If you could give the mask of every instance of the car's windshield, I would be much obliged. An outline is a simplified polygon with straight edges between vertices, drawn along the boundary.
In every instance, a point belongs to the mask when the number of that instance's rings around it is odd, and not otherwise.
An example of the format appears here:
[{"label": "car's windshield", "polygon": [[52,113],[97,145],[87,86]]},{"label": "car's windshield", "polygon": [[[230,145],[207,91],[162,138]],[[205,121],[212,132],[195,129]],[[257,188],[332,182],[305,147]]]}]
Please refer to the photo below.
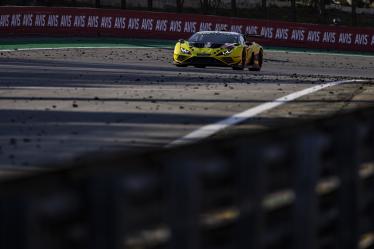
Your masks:
[{"label": "car's windshield", "polygon": [[236,34],[230,33],[196,33],[190,37],[188,41],[191,43],[208,43],[208,42],[216,44],[235,43],[239,42],[238,41],[238,37],[240,37]]}]

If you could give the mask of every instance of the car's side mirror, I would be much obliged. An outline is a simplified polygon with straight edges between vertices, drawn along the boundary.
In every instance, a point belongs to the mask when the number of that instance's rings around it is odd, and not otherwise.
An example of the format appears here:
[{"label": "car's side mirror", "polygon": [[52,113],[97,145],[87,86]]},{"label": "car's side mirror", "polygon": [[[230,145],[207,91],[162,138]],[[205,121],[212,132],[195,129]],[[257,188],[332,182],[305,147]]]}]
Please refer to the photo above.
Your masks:
[{"label": "car's side mirror", "polygon": [[182,44],[186,42],[185,41],[184,39],[179,39],[178,42]]}]

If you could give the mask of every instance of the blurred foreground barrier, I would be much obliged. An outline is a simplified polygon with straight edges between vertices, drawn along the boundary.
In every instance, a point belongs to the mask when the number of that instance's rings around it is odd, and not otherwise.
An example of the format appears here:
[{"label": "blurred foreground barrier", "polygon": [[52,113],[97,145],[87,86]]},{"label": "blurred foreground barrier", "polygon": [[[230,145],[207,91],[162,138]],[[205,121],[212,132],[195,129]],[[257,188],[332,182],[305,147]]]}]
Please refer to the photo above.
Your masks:
[{"label": "blurred foreground barrier", "polygon": [[0,248],[12,249],[77,248],[81,249],[154,248],[186,249],[271,248],[304,249],[324,248],[355,249],[374,248],[374,110],[366,110],[295,127],[267,132],[260,134],[215,141],[134,156],[109,155],[80,162],[70,168],[21,178],[0,181]]}]

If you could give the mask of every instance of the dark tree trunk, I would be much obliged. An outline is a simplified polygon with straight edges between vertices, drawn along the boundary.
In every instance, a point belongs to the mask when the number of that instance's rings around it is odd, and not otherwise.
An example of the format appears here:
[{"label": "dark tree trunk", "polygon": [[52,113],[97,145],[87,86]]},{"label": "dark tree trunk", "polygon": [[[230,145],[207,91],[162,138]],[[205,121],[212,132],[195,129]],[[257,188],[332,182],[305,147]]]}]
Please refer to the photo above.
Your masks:
[{"label": "dark tree trunk", "polygon": [[121,9],[126,9],[127,8],[126,5],[127,5],[126,0],[121,0]]},{"label": "dark tree trunk", "polygon": [[352,0],[352,6],[351,4],[352,9],[351,18],[352,26],[356,26],[357,24],[357,20],[356,5],[357,4],[356,0]]},{"label": "dark tree trunk", "polygon": [[152,10],[153,8],[153,0],[148,0],[148,10]]},{"label": "dark tree trunk", "polygon": [[180,12],[184,12],[183,11],[184,0],[176,0],[177,12],[182,13]]},{"label": "dark tree trunk", "polygon": [[100,8],[100,4],[101,6],[100,1],[101,0],[95,0],[95,6],[96,8]]},{"label": "dark tree trunk", "polygon": [[261,8],[262,8],[263,15],[266,19],[268,17],[267,2],[267,0],[262,0],[262,4]]},{"label": "dark tree trunk", "polygon": [[321,18],[321,23],[326,23],[327,19],[326,21],[326,15],[325,0],[320,0],[319,3],[319,14]]},{"label": "dark tree trunk", "polygon": [[295,22],[297,21],[296,12],[296,0],[291,0],[291,19],[294,23]]},{"label": "dark tree trunk", "polygon": [[208,13],[209,5],[209,0],[203,0],[203,12],[204,14]]},{"label": "dark tree trunk", "polygon": [[235,16],[237,15],[237,7],[236,0],[231,0],[231,3],[232,15]]}]

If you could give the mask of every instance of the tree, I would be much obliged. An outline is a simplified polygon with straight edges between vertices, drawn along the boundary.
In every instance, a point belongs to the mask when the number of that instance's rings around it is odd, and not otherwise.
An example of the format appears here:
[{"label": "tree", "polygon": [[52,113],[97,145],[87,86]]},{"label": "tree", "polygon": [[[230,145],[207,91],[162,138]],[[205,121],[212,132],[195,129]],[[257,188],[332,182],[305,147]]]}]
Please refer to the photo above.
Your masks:
[{"label": "tree", "polygon": [[152,10],[153,8],[153,0],[148,0],[148,10]]},{"label": "tree", "polygon": [[127,6],[126,0],[121,0],[121,7],[122,9],[126,9],[126,4]]},{"label": "tree", "polygon": [[326,23],[327,19],[326,21],[326,1],[324,0],[320,0],[319,3],[319,15],[321,18],[321,23]]},{"label": "tree", "polygon": [[351,18],[352,26],[356,26],[357,24],[357,18],[356,7],[357,3],[356,0],[352,0],[351,8],[352,8]]},{"label": "tree", "polygon": [[236,16],[237,12],[237,7],[236,0],[231,0],[231,7],[233,16]]},{"label": "tree", "polygon": [[264,16],[266,19],[268,17],[267,8],[267,0],[262,0],[262,4],[261,8]]},{"label": "tree", "polygon": [[209,0],[200,0],[201,8],[202,6],[203,13],[207,13],[209,8]]},{"label": "tree", "polygon": [[184,1],[185,0],[176,0],[177,13],[178,12],[182,12],[183,11]]},{"label": "tree", "polygon": [[[222,0],[200,0],[200,2],[201,8],[204,14],[208,13],[208,10],[213,9],[211,10],[216,10],[222,7]],[[235,7],[236,5],[236,1],[234,1],[235,3]]]},{"label": "tree", "polygon": [[291,0],[291,19],[294,23],[295,22],[297,21],[296,12],[296,0]]}]

